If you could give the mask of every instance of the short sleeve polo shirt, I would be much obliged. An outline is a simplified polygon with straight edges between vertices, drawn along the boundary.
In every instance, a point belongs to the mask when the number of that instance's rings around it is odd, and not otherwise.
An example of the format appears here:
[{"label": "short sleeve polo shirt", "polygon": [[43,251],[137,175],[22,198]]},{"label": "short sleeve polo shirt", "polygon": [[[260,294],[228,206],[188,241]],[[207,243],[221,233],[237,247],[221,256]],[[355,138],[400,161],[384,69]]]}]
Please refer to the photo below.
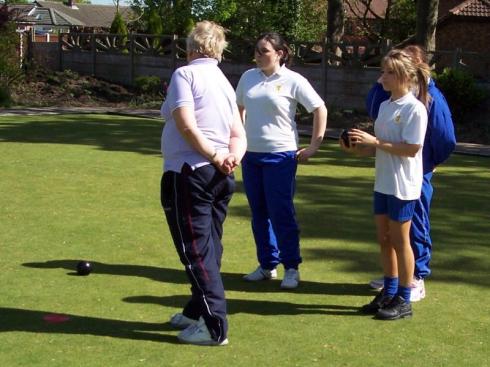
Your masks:
[{"label": "short sleeve polo shirt", "polygon": [[207,159],[190,146],[178,131],[172,112],[179,107],[189,107],[194,111],[197,126],[204,136],[211,141],[217,151],[228,151],[230,136],[234,113],[237,113],[236,97],[233,88],[219,67],[217,59],[207,58],[200,58],[192,61],[187,65],[177,69],[172,76],[166,99],[161,108],[161,113],[165,121],[161,139],[161,148],[164,158],[164,171],[171,171],[180,172],[183,165],[187,163],[194,169],[210,163]]},{"label": "short sleeve polo shirt", "polygon": [[[397,143],[417,144],[423,146],[427,125],[427,111],[424,105],[411,93],[407,93],[406,95],[394,101],[389,99],[381,103],[378,116],[374,127],[376,137],[382,140]],[[376,166],[375,191],[389,195],[393,195],[402,200],[414,200],[420,197],[423,175],[422,148],[418,151],[415,157],[398,156],[376,148]]]},{"label": "short sleeve polo shirt", "polygon": [[268,77],[258,68],[248,70],[241,77],[236,90],[238,104],[246,109],[245,128],[247,139],[247,150],[253,152],[260,152],[264,153],[289,151],[298,150],[298,134],[295,120],[296,108],[298,103],[304,106],[309,113],[325,103],[308,81],[300,74],[282,66],[279,71]]}]

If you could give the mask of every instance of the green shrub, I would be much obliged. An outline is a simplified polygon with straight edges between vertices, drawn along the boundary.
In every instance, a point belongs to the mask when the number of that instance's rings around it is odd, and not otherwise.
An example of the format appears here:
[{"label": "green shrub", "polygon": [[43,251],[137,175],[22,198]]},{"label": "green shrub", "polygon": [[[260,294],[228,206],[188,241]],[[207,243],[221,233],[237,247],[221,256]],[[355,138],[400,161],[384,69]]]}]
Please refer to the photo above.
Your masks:
[{"label": "green shrub", "polygon": [[3,4],[0,8],[0,92],[0,105],[5,107],[10,105],[12,101],[10,93],[12,86],[21,79],[23,72],[20,66],[21,61],[17,52],[20,42],[18,34],[16,32],[16,26],[12,20],[12,15],[7,6]]},{"label": "green shrub", "polygon": [[161,95],[163,91],[163,84],[159,77],[155,76],[140,76],[135,79],[135,85],[138,91],[145,94]]},{"label": "green shrub", "polygon": [[116,43],[119,48],[123,48],[126,46],[127,40],[128,30],[125,22],[123,18],[119,12],[117,12],[111,25],[110,32],[112,34],[116,34],[121,36],[123,37],[118,38],[117,42]]},{"label": "green shrub", "polygon": [[473,76],[467,71],[459,69],[445,68],[442,73],[435,76],[437,85],[443,93],[449,105],[455,121],[460,123],[464,123],[468,117],[468,115],[481,105],[484,100],[488,97],[488,92],[483,88],[477,85]]},{"label": "green shrub", "polygon": [[0,85],[0,107],[2,107],[7,108],[11,106],[12,102],[12,100],[10,92],[8,88],[8,87]]}]

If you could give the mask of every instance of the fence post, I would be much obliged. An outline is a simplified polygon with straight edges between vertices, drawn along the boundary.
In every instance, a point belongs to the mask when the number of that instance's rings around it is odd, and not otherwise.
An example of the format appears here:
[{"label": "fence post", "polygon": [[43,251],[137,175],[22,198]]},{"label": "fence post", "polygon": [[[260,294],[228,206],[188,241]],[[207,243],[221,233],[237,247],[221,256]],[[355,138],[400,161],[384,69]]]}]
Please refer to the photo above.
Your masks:
[{"label": "fence post", "polygon": [[328,67],[328,49],[327,38],[324,38],[324,40],[322,50],[321,71],[321,80],[322,90],[321,90],[324,102],[325,101],[327,101],[327,93],[328,89],[327,85]]},{"label": "fence post", "polygon": [[92,33],[91,36],[91,40],[92,58],[92,74],[95,78],[96,74],[96,43],[95,41],[96,37],[95,33]]},{"label": "fence post", "polygon": [[63,45],[62,47],[63,41],[63,37],[64,33],[59,33],[58,40],[58,48],[59,66],[59,71],[63,71]]},{"label": "fence post", "polygon": [[134,36],[132,32],[130,35],[130,40],[129,44],[130,50],[130,82],[133,87],[134,84],[135,70],[134,43]]},{"label": "fence post", "polygon": [[460,48],[456,48],[454,51],[453,56],[452,65],[454,69],[456,69],[460,68],[461,64],[460,62],[462,58],[462,49]]},{"label": "fence post", "polygon": [[175,70],[177,65],[177,44],[178,36],[174,34],[173,36],[172,34],[171,53],[171,66],[172,74]]}]

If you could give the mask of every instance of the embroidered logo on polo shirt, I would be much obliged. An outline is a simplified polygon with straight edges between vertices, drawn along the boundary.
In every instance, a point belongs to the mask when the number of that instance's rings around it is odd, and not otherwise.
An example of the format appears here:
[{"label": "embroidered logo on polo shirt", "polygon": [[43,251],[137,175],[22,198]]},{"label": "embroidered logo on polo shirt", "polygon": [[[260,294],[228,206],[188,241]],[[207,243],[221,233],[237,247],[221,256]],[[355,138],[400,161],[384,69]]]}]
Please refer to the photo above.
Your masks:
[{"label": "embroidered logo on polo shirt", "polygon": [[283,86],[279,84],[275,86],[277,94],[278,93],[279,93],[282,87]]},{"label": "embroidered logo on polo shirt", "polygon": [[402,116],[398,115],[395,117],[395,123],[398,123],[396,124],[400,123],[401,117]]}]

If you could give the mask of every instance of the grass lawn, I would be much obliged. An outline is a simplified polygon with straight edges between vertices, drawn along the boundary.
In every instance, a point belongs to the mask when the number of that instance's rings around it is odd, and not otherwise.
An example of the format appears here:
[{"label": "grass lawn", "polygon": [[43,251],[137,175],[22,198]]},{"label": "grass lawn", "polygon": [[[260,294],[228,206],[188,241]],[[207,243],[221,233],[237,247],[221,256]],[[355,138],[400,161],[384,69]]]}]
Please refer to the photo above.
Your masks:
[{"label": "grass lawn", "polygon": [[[249,222],[249,211],[243,191],[240,171],[236,173],[238,190],[231,203],[225,227],[223,273],[229,308],[229,345],[225,347],[200,347],[177,344],[176,333],[166,322],[171,314],[179,311],[190,291],[173,246],[158,199],[162,160],[158,149],[162,123],[157,120],[105,115],[0,116],[0,255],[0,366],[388,366],[489,366],[490,158],[455,155],[434,176],[435,195],[432,216],[434,245],[433,275],[426,283],[427,299],[414,304],[414,318],[386,323],[358,314],[357,308],[374,297],[366,282],[380,275],[371,206],[374,160],[353,158],[340,152],[335,141],[328,141],[310,164],[299,167],[296,205],[302,232],[302,282],[296,291],[284,291],[279,288],[280,280],[249,285],[240,278],[256,266],[255,253]],[[73,274],[79,259],[91,260],[95,271],[85,278]],[[42,318],[51,313],[70,316],[67,322],[49,323]]]}]

